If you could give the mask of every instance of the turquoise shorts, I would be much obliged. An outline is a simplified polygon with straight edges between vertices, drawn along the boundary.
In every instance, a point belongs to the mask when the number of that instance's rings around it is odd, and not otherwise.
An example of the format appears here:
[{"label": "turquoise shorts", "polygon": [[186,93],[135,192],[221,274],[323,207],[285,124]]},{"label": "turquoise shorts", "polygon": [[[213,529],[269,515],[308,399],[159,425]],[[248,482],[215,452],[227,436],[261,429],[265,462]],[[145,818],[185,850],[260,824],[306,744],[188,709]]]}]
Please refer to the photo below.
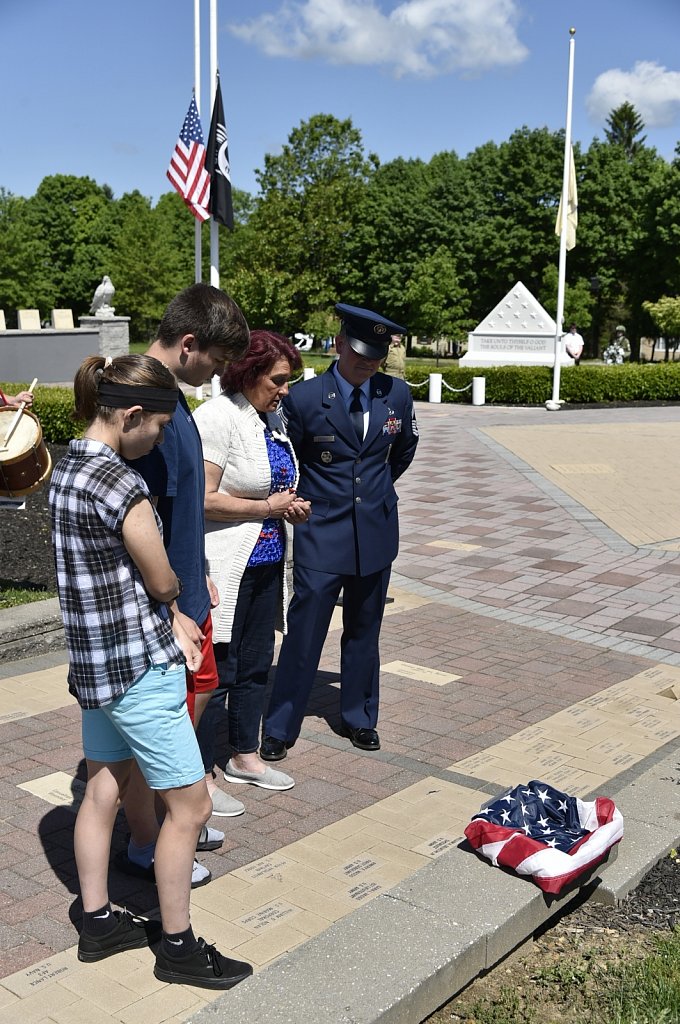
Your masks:
[{"label": "turquoise shorts", "polygon": [[183,665],[153,665],[119,698],[99,709],[82,709],[82,739],[86,759],[106,763],[114,763],[134,758],[150,788],[154,790],[173,789],[190,785],[204,778],[204,768],[194,730],[186,706],[186,673]]}]

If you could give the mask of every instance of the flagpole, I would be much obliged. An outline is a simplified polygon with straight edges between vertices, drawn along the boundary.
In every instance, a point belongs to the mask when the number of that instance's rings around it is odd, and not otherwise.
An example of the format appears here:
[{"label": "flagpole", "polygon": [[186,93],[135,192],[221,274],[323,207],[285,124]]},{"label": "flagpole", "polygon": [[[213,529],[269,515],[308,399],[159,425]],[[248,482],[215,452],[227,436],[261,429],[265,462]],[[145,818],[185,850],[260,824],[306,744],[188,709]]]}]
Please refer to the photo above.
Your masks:
[{"label": "flagpole", "polygon": [[[196,105],[200,116],[201,70],[200,37],[200,0],[194,0],[194,93]],[[202,256],[201,233],[201,222],[196,219],[195,228],[195,282],[199,284],[202,280]]]},{"label": "flagpole", "polygon": [[[217,0],[210,0],[210,72],[211,94],[211,112],[216,98],[218,65],[217,56]],[[210,284],[219,288],[220,283],[219,268],[219,230],[217,221],[211,216],[210,223]],[[210,168],[211,174],[215,172]]]},{"label": "flagpole", "polygon": [[552,398],[545,403],[548,411],[559,411],[561,403],[559,398],[562,337],[565,289],[567,242],[567,228],[571,143],[572,105],[575,35],[576,30],[572,27],[569,31],[569,63],[566,120],[562,192],[560,241],[558,275],[558,287],[554,357]]}]

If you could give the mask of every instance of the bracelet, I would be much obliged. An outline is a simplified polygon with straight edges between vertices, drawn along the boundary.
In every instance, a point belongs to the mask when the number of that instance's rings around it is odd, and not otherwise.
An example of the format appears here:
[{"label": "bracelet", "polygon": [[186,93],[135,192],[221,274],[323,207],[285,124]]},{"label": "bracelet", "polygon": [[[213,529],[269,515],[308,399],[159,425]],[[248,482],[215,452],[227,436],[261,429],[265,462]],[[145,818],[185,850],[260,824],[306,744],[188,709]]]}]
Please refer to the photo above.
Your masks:
[{"label": "bracelet", "polygon": [[266,518],[268,518],[272,516],[272,510],[271,505],[268,499],[264,499],[267,506],[267,514]]}]

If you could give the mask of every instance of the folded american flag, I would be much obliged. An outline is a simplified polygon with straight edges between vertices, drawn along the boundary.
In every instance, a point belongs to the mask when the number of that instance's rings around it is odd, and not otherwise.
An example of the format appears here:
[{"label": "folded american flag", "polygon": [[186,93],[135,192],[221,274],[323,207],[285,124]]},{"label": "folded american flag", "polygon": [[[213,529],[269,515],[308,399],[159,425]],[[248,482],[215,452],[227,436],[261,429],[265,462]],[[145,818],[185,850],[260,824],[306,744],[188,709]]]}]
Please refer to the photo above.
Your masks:
[{"label": "folded american flag", "polygon": [[556,894],[580,875],[604,860],[610,848],[621,840],[623,833],[623,818],[613,802],[603,796],[590,803],[566,794],[545,783],[536,780],[516,787],[480,810],[465,829],[465,834],[474,849],[497,866],[510,868],[520,875],[527,875],[545,892]]}]

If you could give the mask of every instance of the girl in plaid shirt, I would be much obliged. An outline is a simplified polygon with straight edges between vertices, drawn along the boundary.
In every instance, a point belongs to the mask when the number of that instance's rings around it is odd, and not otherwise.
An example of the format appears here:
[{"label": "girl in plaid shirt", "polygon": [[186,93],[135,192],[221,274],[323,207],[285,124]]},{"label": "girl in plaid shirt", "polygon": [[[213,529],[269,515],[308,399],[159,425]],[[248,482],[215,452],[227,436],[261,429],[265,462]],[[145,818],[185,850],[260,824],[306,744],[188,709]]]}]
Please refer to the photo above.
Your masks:
[{"label": "girl in plaid shirt", "polygon": [[154,864],[163,929],[154,972],[162,980],[216,989],[229,988],[253,972],[250,965],[223,957],[215,948],[194,936],[189,919],[189,900],[194,853],[199,833],[212,810],[197,742],[186,708],[185,663],[192,672],[200,667],[201,655],[173,614],[182,585],[167,561],[160,522],[143,478],[123,461],[142,457],[160,442],[179,398],[176,378],[162,363],[144,354],[107,359],[91,356],[80,367],[74,382],[76,413],[88,423],[83,437],[70,443],[68,454],[55,467],[49,492],[58,589],[69,656],[69,689],[81,705],[83,743],[89,778],[75,827],[74,843],[83,907],[83,925],[78,944],[78,958],[90,963],[161,937],[158,925],[110,908],[107,885],[111,838],[117,811],[135,772],[141,772],[150,788],[157,791],[166,809],[163,823],[129,821],[134,830],[147,833],[156,845]]}]

